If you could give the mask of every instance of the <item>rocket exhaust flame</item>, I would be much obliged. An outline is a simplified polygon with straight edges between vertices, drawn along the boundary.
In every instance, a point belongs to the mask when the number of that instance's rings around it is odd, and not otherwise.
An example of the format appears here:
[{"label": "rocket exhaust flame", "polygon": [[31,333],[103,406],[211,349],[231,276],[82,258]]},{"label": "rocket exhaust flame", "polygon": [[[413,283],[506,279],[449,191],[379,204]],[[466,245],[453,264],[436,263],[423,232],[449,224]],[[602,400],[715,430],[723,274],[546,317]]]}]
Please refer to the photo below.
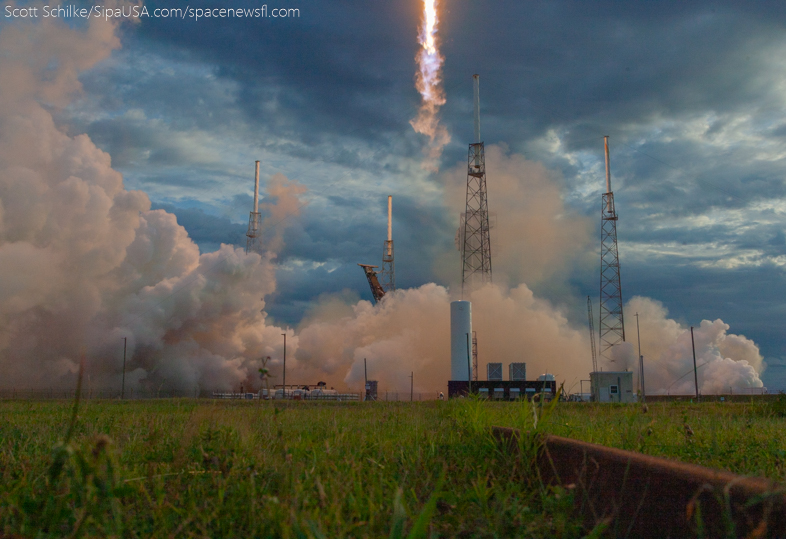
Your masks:
[{"label": "rocket exhaust flame", "polygon": [[437,47],[436,36],[438,29],[437,0],[424,0],[424,11],[419,41],[421,48],[416,57],[418,68],[416,75],[416,87],[422,97],[421,107],[416,118],[410,121],[415,131],[429,137],[429,145],[424,150],[428,158],[423,167],[434,171],[438,168],[436,161],[440,157],[443,148],[451,139],[445,127],[439,124],[438,112],[441,106],[445,104],[446,100],[442,85],[441,72],[442,64],[444,60]]}]

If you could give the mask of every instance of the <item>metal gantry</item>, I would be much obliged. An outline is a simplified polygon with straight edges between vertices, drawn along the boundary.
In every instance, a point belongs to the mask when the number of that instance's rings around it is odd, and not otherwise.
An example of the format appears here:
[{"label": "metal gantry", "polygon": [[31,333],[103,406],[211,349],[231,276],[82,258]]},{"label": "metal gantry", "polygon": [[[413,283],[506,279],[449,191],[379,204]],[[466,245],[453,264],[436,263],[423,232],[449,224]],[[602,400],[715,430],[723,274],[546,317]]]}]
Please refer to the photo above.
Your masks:
[{"label": "metal gantry", "polygon": [[379,266],[357,263],[363,269],[369,284],[374,302],[376,304],[380,302],[385,295],[385,291],[381,285],[377,277],[377,272],[373,270]]},{"label": "metal gantry", "polygon": [[469,145],[468,154],[466,200],[463,223],[460,230],[462,234],[461,248],[462,258],[462,296],[465,289],[492,282],[492,272],[489,215],[486,182],[484,143],[480,141],[479,98],[479,75],[474,75],[474,127],[476,142]]},{"label": "metal gantry", "polygon": [[599,337],[600,356],[612,362],[611,353],[612,347],[625,341],[622,294],[616,224],[618,220],[614,204],[614,197],[610,187],[610,178],[608,137],[604,137],[604,142],[606,157],[606,184],[607,192],[602,195],[601,228],[600,304]]}]

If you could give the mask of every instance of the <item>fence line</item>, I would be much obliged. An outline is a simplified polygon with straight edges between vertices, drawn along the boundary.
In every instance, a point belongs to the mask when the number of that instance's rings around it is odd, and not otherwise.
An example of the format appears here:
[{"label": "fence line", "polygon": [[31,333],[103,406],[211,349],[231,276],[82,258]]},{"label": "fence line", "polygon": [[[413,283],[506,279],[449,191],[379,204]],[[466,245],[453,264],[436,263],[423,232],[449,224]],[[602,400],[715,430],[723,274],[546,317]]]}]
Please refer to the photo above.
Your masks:
[{"label": "fence line", "polygon": [[[197,390],[183,391],[171,389],[150,390],[125,388],[125,400],[138,400],[184,398],[197,399],[210,399],[217,398],[218,393],[211,390]],[[34,389],[0,388],[0,400],[73,400],[77,391],[73,390],[51,388],[47,389]],[[401,392],[377,391],[377,401],[415,401],[438,400],[439,392]],[[121,400],[121,389],[83,389],[81,399],[92,400]],[[365,393],[359,393],[359,399],[363,401]]]}]

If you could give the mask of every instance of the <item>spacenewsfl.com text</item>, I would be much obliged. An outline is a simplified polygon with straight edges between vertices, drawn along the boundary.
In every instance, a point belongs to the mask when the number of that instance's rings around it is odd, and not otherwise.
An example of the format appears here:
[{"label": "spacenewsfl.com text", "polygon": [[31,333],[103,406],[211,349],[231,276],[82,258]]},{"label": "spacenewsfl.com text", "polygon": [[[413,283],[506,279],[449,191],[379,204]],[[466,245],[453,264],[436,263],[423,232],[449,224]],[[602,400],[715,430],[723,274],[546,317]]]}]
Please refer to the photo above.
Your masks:
[{"label": "spacenewsfl.com text", "polygon": [[47,5],[31,7],[4,6],[4,18],[23,19],[50,18],[69,19],[77,19],[102,18],[106,20],[114,19],[169,18],[185,20],[198,20],[236,18],[300,18],[300,8],[269,8],[267,4],[254,8],[192,8],[188,5],[184,8],[158,8],[150,9],[146,6],[125,6],[117,8],[95,5],[89,8],[66,4],[52,6]]}]

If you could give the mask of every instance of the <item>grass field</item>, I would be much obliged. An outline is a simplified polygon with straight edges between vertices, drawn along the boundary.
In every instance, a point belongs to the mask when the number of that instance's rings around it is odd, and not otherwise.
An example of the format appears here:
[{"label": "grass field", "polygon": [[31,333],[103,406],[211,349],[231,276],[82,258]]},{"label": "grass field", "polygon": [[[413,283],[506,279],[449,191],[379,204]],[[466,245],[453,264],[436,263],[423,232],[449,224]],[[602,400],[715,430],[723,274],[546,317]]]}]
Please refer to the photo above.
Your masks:
[{"label": "grass field", "polygon": [[275,403],[169,400],[161,401],[83,401],[70,439],[65,442],[71,418],[72,402],[0,401],[0,531],[11,537],[413,537],[444,536],[489,537],[578,537],[583,533],[570,518],[570,497],[559,491],[543,491],[533,479],[527,458],[519,460],[499,451],[485,428],[491,406],[469,402],[392,403]]},{"label": "grass field", "polygon": [[541,488],[531,468],[534,443],[521,459],[500,451],[489,434],[490,425],[512,426],[527,432],[546,432],[748,474],[785,480],[786,440],[782,403],[650,403],[646,412],[638,405],[606,405],[557,403],[553,406],[468,400],[415,403],[282,403],[235,401],[164,400],[158,401],[83,401],[71,438],[67,440],[73,403],[65,401],[0,401],[0,530],[9,537],[506,537],[580,537],[593,531],[581,529],[571,515],[571,499],[564,491]]},{"label": "grass field", "polygon": [[[786,482],[786,402],[782,397],[772,402],[752,398],[745,402],[708,402],[704,403],[674,402],[652,403],[645,408],[640,405],[575,403],[561,403],[541,418],[540,429],[549,433],[618,448],[671,458],[746,475],[759,475]],[[533,430],[533,417],[528,403],[487,403],[485,407],[485,423]]]}]

